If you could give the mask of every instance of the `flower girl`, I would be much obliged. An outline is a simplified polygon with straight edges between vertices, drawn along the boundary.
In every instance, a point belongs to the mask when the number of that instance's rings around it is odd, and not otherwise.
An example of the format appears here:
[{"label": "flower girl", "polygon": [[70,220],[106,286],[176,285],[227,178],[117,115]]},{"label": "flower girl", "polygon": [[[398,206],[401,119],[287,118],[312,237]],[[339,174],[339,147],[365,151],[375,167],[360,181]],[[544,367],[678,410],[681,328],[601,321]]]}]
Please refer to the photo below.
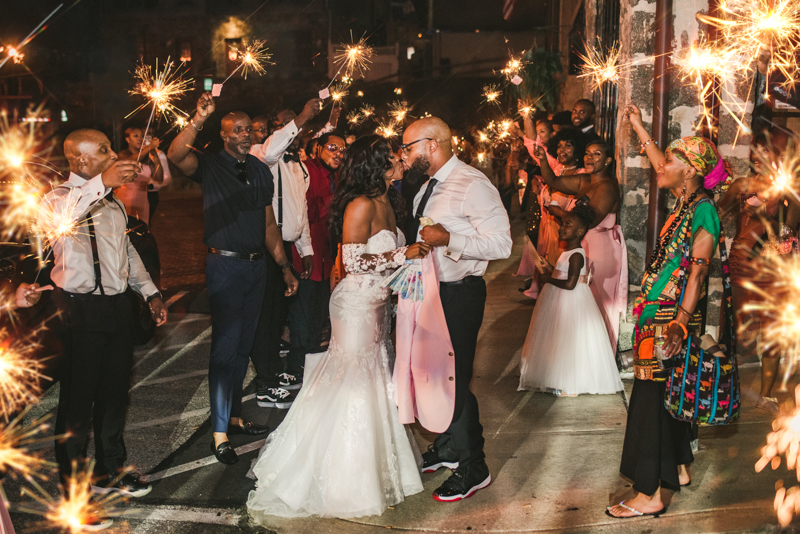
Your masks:
[{"label": "flower girl", "polygon": [[564,216],[558,234],[560,240],[567,243],[566,249],[560,256],[554,269],[551,265],[545,265],[552,273],[544,278],[545,284],[536,303],[521,357],[519,390],[545,391],[560,396],[573,396],[584,393],[608,394],[620,391],[622,387],[613,352],[608,343],[608,336],[602,316],[589,287],[590,277],[587,273],[585,253],[580,243],[595,217],[592,208],[584,204],[578,204]]}]

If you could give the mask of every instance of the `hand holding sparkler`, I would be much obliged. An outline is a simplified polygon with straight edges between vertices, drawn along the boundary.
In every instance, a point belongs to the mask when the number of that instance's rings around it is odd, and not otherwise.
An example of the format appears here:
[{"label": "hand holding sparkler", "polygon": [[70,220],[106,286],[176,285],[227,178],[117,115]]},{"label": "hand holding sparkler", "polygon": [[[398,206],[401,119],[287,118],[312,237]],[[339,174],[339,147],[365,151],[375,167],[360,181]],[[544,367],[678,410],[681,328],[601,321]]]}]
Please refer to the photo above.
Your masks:
[{"label": "hand holding sparkler", "polygon": [[195,117],[189,121],[197,130],[201,129],[204,122],[215,110],[215,103],[211,93],[209,92],[204,92],[198,100],[197,104]]},{"label": "hand holding sparkler", "polygon": [[141,164],[132,160],[116,160],[109,168],[102,172],[101,177],[103,183],[106,188],[115,189],[125,184],[133,182],[141,170]]},{"label": "hand holding sparkler", "polygon": [[295,119],[295,125],[298,129],[302,128],[305,124],[319,113],[323,101],[319,98],[311,98],[305,105],[302,111]]},{"label": "hand holding sparkler", "polygon": [[330,116],[328,121],[334,129],[336,128],[342,109],[340,102],[336,101],[333,105],[331,111]]},{"label": "hand holding sparkler", "polygon": [[41,297],[43,291],[52,290],[53,286],[52,285],[40,286],[37,283],[31,284],[22,283],[18,288],[15,295],[16,307],[23,308],[31,307],[37,304]]},{"label": "hand holding sparkler", "polygon": [[636,106],[632,104],[628,104],[625,108],[624,114],[625,116],[625,120],[629,121],[634,129],[635,130],[638,128],[643,128],[642,118],[642,114],[640,109]]}]

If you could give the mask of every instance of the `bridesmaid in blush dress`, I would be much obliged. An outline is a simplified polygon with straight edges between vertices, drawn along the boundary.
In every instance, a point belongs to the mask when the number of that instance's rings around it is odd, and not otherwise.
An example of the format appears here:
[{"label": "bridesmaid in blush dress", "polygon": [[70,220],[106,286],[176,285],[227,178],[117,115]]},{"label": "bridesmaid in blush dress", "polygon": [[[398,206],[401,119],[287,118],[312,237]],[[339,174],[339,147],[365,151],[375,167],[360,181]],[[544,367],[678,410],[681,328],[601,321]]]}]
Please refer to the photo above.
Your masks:
[{"label": "bridesmaid in blush dress", "polygon": [[[614,160],[612,148],[602,142],[592,142],[586,148],[583,162],[586,174],[568,178],[551,176],[543,177],[551,188],[567,194],[573,194],[577,200],[571,200],[565,210],[570,210],[579,202],[586,203],[593,208],[595,215],[592,227],[583,239],[582,246],[586,253],[589,271],[592,275],[591,289],[603,317],[612,350],[616,352],[621,314],[626,312],[628,286],[627,251],[623,234],[617,220],[620,206],[620,195],[618,183],[609,173]],[[562,217],[565,211],[554,206],[550,210],[555,216]]]}]

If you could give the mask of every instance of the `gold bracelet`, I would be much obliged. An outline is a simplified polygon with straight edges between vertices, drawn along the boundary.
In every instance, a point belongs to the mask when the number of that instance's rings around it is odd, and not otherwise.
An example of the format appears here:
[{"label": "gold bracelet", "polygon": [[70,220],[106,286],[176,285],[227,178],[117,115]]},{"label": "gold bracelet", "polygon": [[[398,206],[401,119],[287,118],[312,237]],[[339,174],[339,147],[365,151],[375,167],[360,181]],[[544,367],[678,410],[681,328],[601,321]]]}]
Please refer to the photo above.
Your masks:
[{"label": "gold bracelet", "polygon": [[689,312],[679,304],[677,305],[678,311],[681,311],[686,314],[689,318],[693,317],[693,314]]}]

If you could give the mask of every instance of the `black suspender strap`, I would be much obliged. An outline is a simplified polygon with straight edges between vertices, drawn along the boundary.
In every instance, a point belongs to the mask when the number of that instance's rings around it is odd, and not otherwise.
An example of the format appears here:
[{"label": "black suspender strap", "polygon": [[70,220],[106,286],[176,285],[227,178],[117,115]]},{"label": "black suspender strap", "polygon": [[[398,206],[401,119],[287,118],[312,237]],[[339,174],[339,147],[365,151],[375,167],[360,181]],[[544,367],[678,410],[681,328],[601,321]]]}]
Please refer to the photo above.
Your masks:
[{"label": "black suspender strap", "polygon": [[87,213],[87,220],[93,260],[93,264],[95,276],[95,286],[91,293],[93,293],[99,288],[101,296],[105,294],[104,291],[101,278],[101,271],[97,241],[91,212]]},{"label": "black suspender strap", "polygon": [[277,190],[278,198],[278,216],[277,223],[280,230],[282,227],[283,212],[282,197],[282,176],[280,167],[280,163],[278,166],[278,192]]}]

